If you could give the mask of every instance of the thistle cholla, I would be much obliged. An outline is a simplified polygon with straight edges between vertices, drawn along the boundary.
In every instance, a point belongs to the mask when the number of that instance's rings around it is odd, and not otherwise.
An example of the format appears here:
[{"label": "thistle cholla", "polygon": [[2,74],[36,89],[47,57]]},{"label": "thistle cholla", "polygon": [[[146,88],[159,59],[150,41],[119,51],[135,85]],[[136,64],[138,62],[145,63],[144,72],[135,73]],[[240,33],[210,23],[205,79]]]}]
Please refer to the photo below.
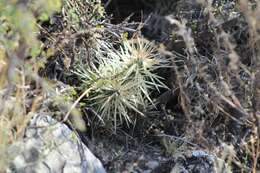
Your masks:
[{"label": "thistle cholla", "polygon": [[101,120],[105,123],[113,123],[115,128],[124,121],[128,124],[132,122],[134,113],[136,113],[143,116],[143,112],[148,104],[154,104],[150,96],[150,92],[155,89],[159,89],[161,87],[167,87],[162,83],[162,78],[154,73],[156,69],[160,68],[167,67],[168,61],[160,59],[160,58],[156,52],[155,46],[149,41],[142,38],[138,38],[136,39],[130,40],[123,42],[122,46],[117,50],[112,47],[112,45],[107,44],[102,44],[102,50],[98,50],[96,53],[96,62],[89,67],[81,64],[75,73],[79,76],[82,81],[82,86],[86,89],[92,88],[87,98],[88,105],[94,108]]}]

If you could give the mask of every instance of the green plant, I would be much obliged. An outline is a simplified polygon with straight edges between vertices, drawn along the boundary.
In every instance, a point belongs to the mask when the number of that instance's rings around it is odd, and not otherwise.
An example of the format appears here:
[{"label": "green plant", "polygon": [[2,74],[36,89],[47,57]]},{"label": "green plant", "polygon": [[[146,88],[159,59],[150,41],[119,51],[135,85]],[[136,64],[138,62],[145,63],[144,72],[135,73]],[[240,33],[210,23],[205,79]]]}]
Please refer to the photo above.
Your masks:
[{"label": "green plant", "polygon": [[66,15],[70,20],[74,26],[80,27],[81,22],[86,21],[90,21],[94,23],[104,17],[105,13],[104,7],[102,5],[101,0],[88,0],[84,1],[78,0],[67,0],[65,1],[64,2],[64,6]]},{"label": "green plant", "polygon": [[40,43],[37,39],[38,29],[36,23],[37,20],[44,20],[48,19],[48,16],[55,11],[59,10],[61,7],[61,0],[34,0],[26,2],[13,1],[5,0],[0,0],[0,32],[1,30],[0,41],[1,45],[5,47],[6,50],[12,51],[20,47],[24,46],[29,55],[35,56],[39,54],[40,50]]},{"label": "green plant", "polygon": [[124,41],[118,50],[115,50],[109,43],[103,43],[101,50],[96,52],[96,62],[90,66],[86,66],[82,64],[79,64],[77,69],[75,72],[80,78],[82,82],[82,88],[89,91],[88,93],[87,101],[90,106],[94,107],[100,118],[102,120],[106,123],[113,122],[115,128],[123,122],[131,123],[133,119],[132,114],[136,113],[143,116],[143,111],[148,104],[154,104],[150,96],[150,92],[155,89],[159,89],[161,87],[166,88],[162,81],[162,78],[154,72],[159,68],[163,68],[168,66],[168,62],[160,58],[156,52],[155,46],[150,42],[141,38]]}]

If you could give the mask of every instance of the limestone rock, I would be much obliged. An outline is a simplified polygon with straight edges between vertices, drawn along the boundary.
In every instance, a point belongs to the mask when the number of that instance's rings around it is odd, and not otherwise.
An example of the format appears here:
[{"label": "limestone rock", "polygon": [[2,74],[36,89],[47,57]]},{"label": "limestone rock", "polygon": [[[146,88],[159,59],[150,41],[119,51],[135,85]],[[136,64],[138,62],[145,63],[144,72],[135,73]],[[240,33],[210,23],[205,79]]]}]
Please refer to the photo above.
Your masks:
[{"label": "limestone rock", "polygon": [[104,173],[106,172],[101,163],[91,152],[80,140],[75,133],[71,130],[64,124],[57,122],[49,116],[39,115],[41,116],[35,116],[28,127],[23,141],[15,143],[13,146],[10,146],[10,154],[18,154],[12,162],[7,172],[22,173]]}]

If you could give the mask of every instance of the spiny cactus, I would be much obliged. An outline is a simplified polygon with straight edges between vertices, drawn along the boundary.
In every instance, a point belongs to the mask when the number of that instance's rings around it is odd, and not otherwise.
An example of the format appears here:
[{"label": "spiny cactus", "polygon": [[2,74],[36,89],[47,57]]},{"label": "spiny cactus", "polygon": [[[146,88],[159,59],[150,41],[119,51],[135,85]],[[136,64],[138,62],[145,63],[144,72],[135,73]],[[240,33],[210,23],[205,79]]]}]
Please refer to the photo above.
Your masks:
[{"label": "spiny cactus", "polygon": [[82,87],[87,89],[92,88],[88,96],[87,101],[90,106],[94,107],[97,113],[104,122],[113,122],[115,128],[123,122],[131,123],[134,117],[130,115],[130,111],[143,116],[142,112],[148,104],[154,104],[150,96],[150,92],[155,89],[159,89],[161,87],[167,87],[162,83],[162,78],[154,73],[156,69],[168,66],[168,61],[161,59],[156,52],[155,46],[150,42],[139,37],[138,39],[125,41],[119,49],[120,50],[116,50],[108,43],[102,45],[102,51],[96,52],[96,59],[97,63],[91,65],[91,67],[87,67],[81,64],[75,72],[80,78],[82,82]]}]

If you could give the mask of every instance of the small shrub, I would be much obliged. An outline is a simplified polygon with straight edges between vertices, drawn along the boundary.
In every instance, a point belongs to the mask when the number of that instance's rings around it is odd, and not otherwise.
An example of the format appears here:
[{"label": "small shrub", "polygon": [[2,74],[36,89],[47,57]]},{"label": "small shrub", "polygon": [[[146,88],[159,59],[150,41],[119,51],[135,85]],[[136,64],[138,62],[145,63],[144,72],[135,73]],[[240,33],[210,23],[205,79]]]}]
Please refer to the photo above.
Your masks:
[{"label": "small shrub", "polygon": [[100,119],[107,123],[113,122],[115,128],[124,122],[129,123],[133,122],[133,118],[130,113],[134,112],[143,116],[143,111],[148,104],[154,104],[150,96],[150,92],[155,89],[159,89],[161,87],[166,88],[162,81],[161,77],[155,74],[155,69],[167,67],[168,61],[160,59],[160,58],[156,52],[155,46],[151,43],[144,39],[138,38],[139,39],[125,41],[119,49],[120,50],[116,50],[109,44],[103,44],[102,51],[96,51],[96,59],[97,63],[93,63],[89,68],[81,63],[75,72],[81,79],[83,88],[87,89],[92,88],[88,95],[87,101],[90,106],[94,107],[99,116]]}]

